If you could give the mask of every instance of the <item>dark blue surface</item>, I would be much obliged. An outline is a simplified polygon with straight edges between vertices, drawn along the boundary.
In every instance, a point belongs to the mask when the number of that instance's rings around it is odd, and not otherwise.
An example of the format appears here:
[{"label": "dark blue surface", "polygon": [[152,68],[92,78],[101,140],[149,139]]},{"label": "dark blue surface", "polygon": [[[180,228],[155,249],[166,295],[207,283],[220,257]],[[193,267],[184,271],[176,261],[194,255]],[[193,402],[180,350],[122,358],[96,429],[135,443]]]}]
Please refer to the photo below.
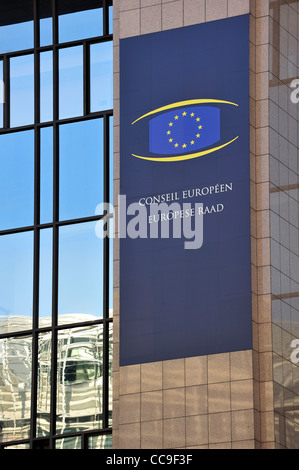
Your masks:
[{"label": "dark blue surface", "polygon": [[[204,215],[204,245],[198,250],[184,250],[184,239],[124,238],[120,240],[120,365],[125,365],[248,349],[252,348],[251,327],[249,148],[249,16],[244,16],[121,40],[120,45],[120,84],[121,194],[127,196],[127,205],[144,197],[176,192],[181,195],[183,190],[231,183],[234,190],[183,200],[192,203],[203,203],[204,207],[223,203],[224,209],[221,213]],[[151,156],[150,121],[163,116],[163,112],[144,118],[132,125],[135,120],[149,112],[172,103],[196,99],[215,99],[237,103],[238,107],[225,104],[206,104],[220,111],[220,140],[214,145],[219,146],[238,137],[232,144],[213,153],[186,161],[162,162],[142,160],[131,155]],[[156,146],[154,156],[159,157]],[[184,108],[177,108],[177,112],[182,112]],[[133,217],[127,215],[127,222]]]}]

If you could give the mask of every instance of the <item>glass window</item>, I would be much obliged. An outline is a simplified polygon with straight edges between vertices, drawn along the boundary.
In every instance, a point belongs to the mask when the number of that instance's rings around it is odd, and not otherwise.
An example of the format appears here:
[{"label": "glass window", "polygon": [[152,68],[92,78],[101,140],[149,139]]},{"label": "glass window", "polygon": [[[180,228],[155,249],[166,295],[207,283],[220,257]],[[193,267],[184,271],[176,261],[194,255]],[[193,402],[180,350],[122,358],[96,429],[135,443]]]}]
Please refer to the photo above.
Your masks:
[{"label": "glass window", "polygon": [[0,267],[0,334],[30,329],[32,328],[33,292],[33,232],[26,232],[0,236],[0,258],[1,262]]},{"label": "glass window", "polygon": [[24,50],[33,48],[34,43],[33,40],[34,30],[33,21],[21,22],[23,23],[5,25],[0,27],[0,54],[7,53],[15,51]]},{"label": "glass window", "polygon": [[55,449],[81,449],[81,436],[75,436],[77,437],[73,437],[58,439],[55,440]]},{"label": "glass window", "polygon": [[103,15],[102,2],[98,0],[91,0],[83,3],[85,10],[83,11],[77,11],[80,10],[79,2],[68,0],[61,0],[58,4],[58,12],[59,16],[58,18],[59,40],[60,43],[84,39],[99,36],[103,34]]},{"label": "glass window", "polygon": [[112,109],[113,105],[113,45],[112,40],[108,42],[105,42],[91,45],[90,48],[91,85],[90,89],[91,99],[91,112],[100,111],[106,109]]},{"label": "glass window", "polygon": [[[109,201],[111,205],[113,205],[113,155],[113,116],[110,116],[109,121]],[[112,211],[112,206],[111,208]]]},{"label": "glass window", "polygon": [[68,124],[60,126],[60,136],[59,141],[60,153],[59,162],[60,166],[59,170],[60,204],[59,208],[60,220],[73,219],[91,216],[95,215],[96,206],[103,201],[103,124],[102,119],[97,119]]},{"label": "glass window", "polygon": [[41,128],[40,135],[40,220],[41,224],[51,222],[53,219],[53,128],[51,127]]},{"label": "glass window", "polygon": [[41,105],[40,114],[40,121],[44,122],[53,120],[53,52],[51,51],[40,53],[40,107]]},{"label": "glass window", "polygon": [[102,426],[102,412],[103,362],[103,325],[92,326],[94,327],[82,328],[76,328],[58,331],[57,365],[57,405],[56,428],[57,433],[76,432],[76,431],[96,429]]},{"label": "glass window", "polygon": [[88,448],[91,449],[112,449],[112,434],[107,434],[109,435],[104,435],[92,436],[88,438]]},{"label": "glass window", "polygon": [[33,225],[34,217],[34,132],[31,131],[20,132],[0,135],[0,147],[1,151],[0,156],[0,230],[10,229],[20,227]]},{"label": "glass window", "polygon": [[52,336],[50,332],[39,334],[38,345],[38,376],[37,385],[38,383],[37,392],[37,437],[50,435],[50,405],[51,401],[50,397],[51,387],[51,349],[52,351],[51,340]]},{"label": "glass window", "polygon": [[40,46],[46,46],[52,44],[53,40],[52,31],[52,13],[51,4],[52,2],[48,0],[39,0],[39,5],[40,27]]},{"label": "glass window", "polygon": [[30,337],[21,337],[17,338],[8,338],[0,340],[0,368],[1,372],[0,391],[0,406],[1,412],[0,419],[1,437],[3,443],[13,439],[15,441],[29,438],[30,432],[31,385],[32,341]]},{"label": "glass window", "polygon": [[59,116],[61,119],[83,115],[83,46],[77,46],[59,50]]},{"label": "glass window", "polygon": [[58,277],[59,281],[58,292],[58,302],[59,324],[95,320],[103,316],[103,240],[97,237],[96,232],[96,222],[90,222],[60,227],[59,232],[59,270]]},{"label": "glass window", "polygon": [[3,67],[3,61],[0,60],[0,128],[3,127],[3,116],[4,108],[3,110],[4,98],[4,86]]},{"label": "glass window", "polygon": [[11,127],[14,127],[26,125],[34,123],[34,54],[16,57],[10,59],[10,123]]},{"label": "glass window", "polygon": [[52,229],[45,229],[40,231],[40,254],[39,287],[39,326],[42,327],[48,326],[52,324],[51,317],[52,319],[52,253],[53,231]]},{"label": "glass window", "polygon": [[113,6],[109,6],[109,34],[113,34]]}]

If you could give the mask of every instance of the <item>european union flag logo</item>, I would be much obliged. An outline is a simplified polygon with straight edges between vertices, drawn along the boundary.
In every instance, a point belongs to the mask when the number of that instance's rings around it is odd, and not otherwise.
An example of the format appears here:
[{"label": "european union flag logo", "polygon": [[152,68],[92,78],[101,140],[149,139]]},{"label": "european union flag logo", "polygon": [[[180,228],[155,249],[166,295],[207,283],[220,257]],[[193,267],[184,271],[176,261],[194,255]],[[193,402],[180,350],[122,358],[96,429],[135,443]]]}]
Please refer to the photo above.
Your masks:
[{"label": "european union flag logo", "polygon": [[220,140],[220,109],[216,107],[206,106],[196,106],[177,109],[163,114],[150,120],[149,125],[149,152],[157,154],[166,154],[166,155],[183,153],[195,151],[212,145]]}]

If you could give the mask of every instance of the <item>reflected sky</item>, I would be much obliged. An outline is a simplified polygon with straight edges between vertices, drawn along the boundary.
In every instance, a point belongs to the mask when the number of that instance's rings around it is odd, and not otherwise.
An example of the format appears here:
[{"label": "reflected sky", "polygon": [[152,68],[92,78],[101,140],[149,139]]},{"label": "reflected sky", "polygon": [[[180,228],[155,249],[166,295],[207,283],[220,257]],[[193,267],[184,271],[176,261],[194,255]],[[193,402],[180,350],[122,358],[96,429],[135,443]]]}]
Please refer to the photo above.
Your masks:
[{"label": "reflected sky", "polygon": [[41,154],[40,169],[40,173],[41,177],[40,182],[40,223],[48,223],[53,221],[53,128],[51,127],[41,128],[40,139],[40,150]]},{"label": "reflected sky", "polygon": [[95,229],[96,223],[90,222],[60,227],[59,232],[59,271],[58,308],[59,316],[66,314],[78,314],[83,313],[89,316],[102,317],[103,311],[103,241],[96,236]]},{"label": "reflected sky", "polygon": [[59,50],[59,115],[60,119],[68,118],[71,117],[83,115],[83,46],[76,46]]},{"label": "reflected sky", "polygon": [[34,54],[21,56],[10,59],[10,123],[11,127],[14,127],[26,125],[34,123]]},{"label": "reflected sky", "polygon": [[5,53],[27,49],[33,48],[34,40],[34,28],[33,21],[26,22],[8,25],[2,26],[0,28],[0,54]]},{"label": "reflected sky", "polygon": [[43,18],[41,19],[40,20],[40,45],[41,47],[49,45],[51,45],[53,41],[52,30],[52,18]]},{"label": "reflected sky", "polygon": [[8,229],[32,225],[34,216],[34,131],[29,131],[0,135],[0,230]]},{"label": "reflected sky", "polygon": [[0,61],[0,128],[3,127],[3,111],[4,95],[4,91],[3,72],[3,61]]},{"label": "reflected sky", "polygon": [[91,96],[91,112],[94,112],[113,108],[113,45],[112,40],[108,42],[106,42],[90,45],[90,52],[91,74],[91,88],[90,92]]},{"label": "reflected sky", "polygon": [[43,318],[42,326],[51,326],[52,308],[52,253],[53,233],[53,229],[45,229],[40,231],[40,250],[39,291],[39,318]]},{"label": "reflected sky", "polygon": [[[15,331],[32,328],[31,322],[29,321],[32,316],[33,298],[33,232],[24,232],[15,234],[0,236],[0,316],[1,320],[0,325],[0,332],[3,325],[3,320],[11,319],[9,331]],[[17,316],[28,317],[28,321],[14,321]]]},{"label": "reflected sky", "polygon": [[99,36],[103,34],[103,12],[102,8],[95,8],[97,9],[88,10],[60,15],[58,18],[59,40],[60,43],[78,40]]},{"label": "reflected sky", "polygon": [[49,51],[40,54],[40,107],[41,105],[40,114],[40,121],[42,122],[51,121],[53,118],[53,51]]},{"label": "reflected sky", "polygon": [[103,201],[103,123],[102,119],[94,119],[60,126],[60,136],[59,140],[60,150],[60,166],[59,170],[60,186],[60,206],[59,208],[60,220],[75,219],[95,215],[96,206]]}]

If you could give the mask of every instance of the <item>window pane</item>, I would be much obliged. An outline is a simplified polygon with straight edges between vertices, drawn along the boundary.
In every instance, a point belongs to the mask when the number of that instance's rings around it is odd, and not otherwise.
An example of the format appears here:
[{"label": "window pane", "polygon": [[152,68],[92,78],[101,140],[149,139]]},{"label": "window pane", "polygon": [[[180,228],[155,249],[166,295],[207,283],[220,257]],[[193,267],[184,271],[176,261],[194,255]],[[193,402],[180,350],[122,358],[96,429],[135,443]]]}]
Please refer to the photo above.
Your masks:
[{"label": "window pane", "polygon": [[53,127],[41,128],[40,146],[41,150],[41,166],[40,170],[41,174],[40,189],[40,220],[41,224],[51,222],[53,219]]},{"label": "window pane", "polygon": [[52,15],[51,2],[47,0],[39,0],[39,5],[40,27],[40,46],[46,46],[52,44],[53,41],[52,36]]},{"label": "window pane", "polygon": [[30,437],[30,419],[31,397],[31,366],[32,342],[31,337],[21,337],[19,338],[9,338],[0,340],[0,373],[1,377],[0,386],[0,400],[1,418],[0,416],[2,442],[22,440]]},{"label": "window pane", "polygon": [[112,436],[113,435],[109,434],[108,435],[104,435],[92,436],[88,438],[88,448],[91,449],[112,449]]},{"label": "window pane", "polygon": [[74,437],[60,439],[56,439],[55,442],[55,449],[81,449],[81,436],[78,436]]},{"label": "window pane", "polygon": [[113,6],[109,6],[109,34],[113,34]]},{"label": "window pane", "polygon": [[83,115],[83,46],[77,46],[59,50],[59,115],[60,119]]},{"label": "window pane", "polygon": [[51,332],[46,333],[39,334],[38,351],[38,359],[37,402],[37,437],[50,435],[50,407],[51,399],[50,401],[51,383]]},{"label": "window pane", "polygon": [[58,332],[57,369],[57,408],[56,429],[57,433],[75,432],[96,429],[102,426],[102,393],[103,379],[102,375],[103,371],[103,328],[101,324],[93,327],[62,330]]},{"label": "window pane", "polygon": [[26,125],[34,123],[34,57],[32,53],[31,55],[21,56],[10,59],[10,96],[11,100],[10,105],[10,123],[11,127],[14,127]]},{"label": "window pane", "polygon": [[39,282],[39,326],[41,327],[50,326],[52,323],[51,319],[52,317],[52,249],[53,233],[52,229],[45,229],[40,231],[40,269],[39,273],[40,277]]},{"label": "window pane", "polygon": [[112,40],[108,42],[107,42],[90,45],[91,80],[91,112],[94,112],[106,109],[113,109],[113,45]]},{"label": "window pane", "polygon": [[60,166],[59,170],[60,186],[60,204],[59,208],[60,220],[73,219],[95,215],[96,206],[103,201],[103,124],[102,119],[97,119],[74,123],[60,126],[60,137],[59,141],[60,151]]},{"label": "window pane", "polygon": [[[58,2],[58,12],[59,16],[58,20],[59,34],[59,43],[83,39],[103,35],[103,9],[101,8],[102,2],[97,0],[89,0],[81,3],[77,1],[65,0]],[[86,9],[83,11],[77,11],[83,8]]]},{"label": "window pane", "polygon": [[40,103],[41,107],[40,112],[40,121],[42,122],[51,121],[53,118],[53,51],[49,51],[40,54]]},{"label": "window pane", "polygon": [[97,237],[96,232],[96,223],[91,222],[60,227],[59,232],[59,281],[58,302],[59,324],[95,320],[103,316],[103,240]]},{"label": "window pane", "polygon": [[0,230],[10,229],[25,226],[33,225],[34,217],[34,131],[27,131],[25,132],[13,133],[0,136]]},{"label": "window pane", "polygon": [[112,206],[113,204],[113,174],[114,170],[113,145],[113,116],[110,116],[109,119],[109,201]]},{"label": "window pane", "polygon": [[32,312],[33,290],[33,232],[25,232],[23,233],[11,234],[0,237],[0,334],[30,329],[32,328]]},{"label": "window pane", "polygon": [[3,61],[0,61],[0,126],[2,129],[3,125],[3,112],[4,94],[4,90],[3,71]]},{"label": "window pane", "polygon": [[33,34],[34,32],[33,21],[23,22],[24,23],[13,24],[2,26],[0,28],[0,53],[6,53],[33,48]]},{"label": "window pane", "polygon": [[111,322],[109,325],[109,374],[108,379],[109,383],[108,387],[108,418],[109,416],[108,422],[108,426],[112,426],[112,421],[113,399],[113,325]]}]

